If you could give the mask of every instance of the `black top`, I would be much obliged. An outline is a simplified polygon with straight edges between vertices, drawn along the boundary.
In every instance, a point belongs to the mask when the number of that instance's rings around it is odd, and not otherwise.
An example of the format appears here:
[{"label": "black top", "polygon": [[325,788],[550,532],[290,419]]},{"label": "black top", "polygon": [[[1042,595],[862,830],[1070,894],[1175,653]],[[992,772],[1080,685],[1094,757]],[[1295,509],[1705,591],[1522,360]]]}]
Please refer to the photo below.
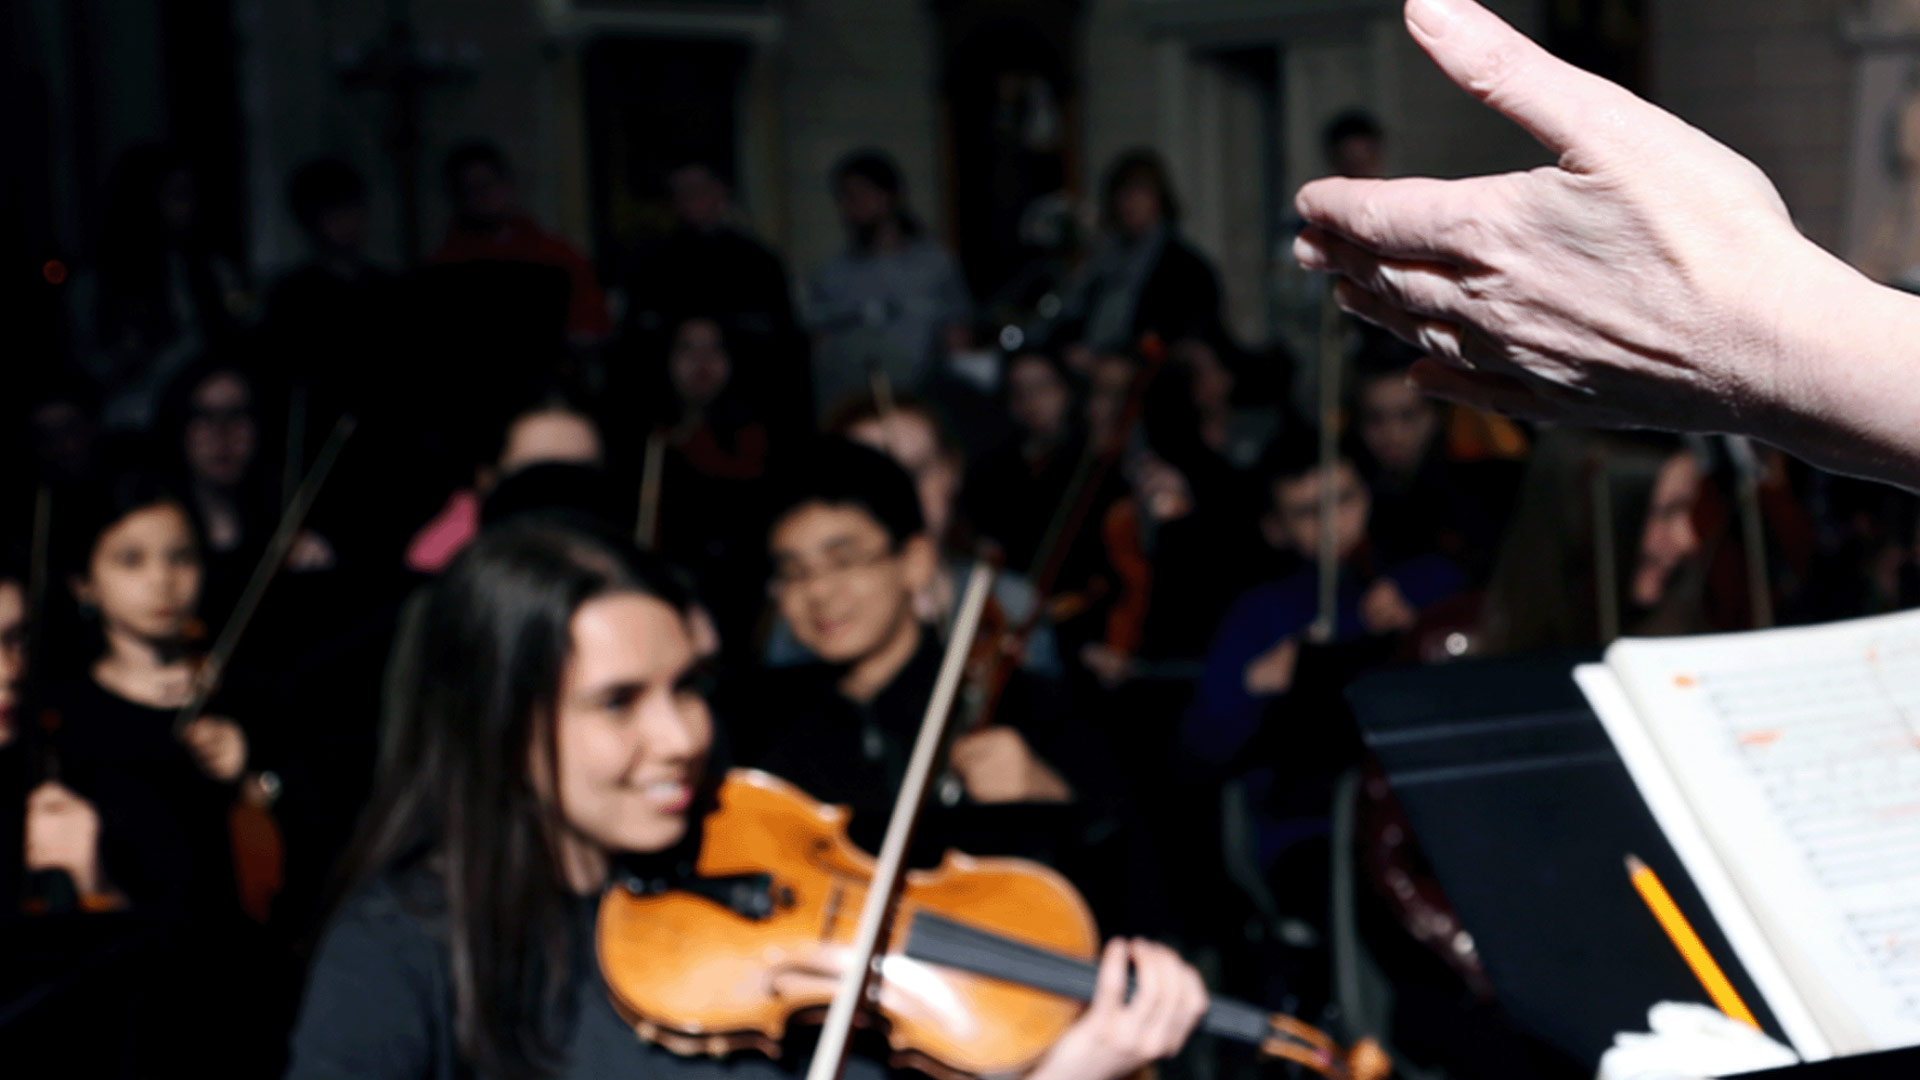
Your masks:
[{"label": "black top", "polygon": [[[362,886],[335,914],[315,954],[300,1015],[291,1038],[288,1080],[464,1080],[478,1075],[456,1053],[449,953],[432,882],[419,871]],[[570,987],[561,1077],[628,1078],[672,1077],[676,1080],[789,1080],[795,1069],[745,1051],[722,1061],[678,1056],[640,1040],[615,1011],[591,951],[598,898],[579,904],[573,926],[576,955]],[[847,1063],[847,1080],[882,1080],[887,1071],[873,1059],[854,1057]]]},{"label": "black top", "polygon": [[[859,704],[840,694],[837,684],[845,669],[823,662],[760,672],[744,700],[721,704],[740,739],[740,763],[772,772],[823,802],[847,805],[854,811],[848,831],[853,842],[871,853],[879,846],[942,661],[941,642],[925,631],[919,648],[901,672],[869,703]],[[911,861],[918,866],[932,866],[947,847],[978,855],[1016,855],[1045,861],[1068,873],[1089,833],[1111,828],[1112,772],[1102,737],[1082,724],[1056,685],[1018,670],[1009,682],[993,720],[1017,729],[1036,755],[1053,767],[1075,791],[1074,803],[975,804],[965,799],[951,807],[933,799],[920,822]]]},{"label": "black top", "polygon": [[18,909],[23,890],[25,801],[38,778],[34,773],[32,760],[23,738],[17,735],[9,742],[0,746],[0,920]]},{"label": "black top", "polygon": [[139,705],[106,691],[88,677],[61,687],[49,700],[60,716],[54,743],[60,782],[93,803],[101,819],[101,857],[108,880],[135,908],[214,918],[237,911],[228,815],[237,788],[207,778],[172,731],[175,712]]}]

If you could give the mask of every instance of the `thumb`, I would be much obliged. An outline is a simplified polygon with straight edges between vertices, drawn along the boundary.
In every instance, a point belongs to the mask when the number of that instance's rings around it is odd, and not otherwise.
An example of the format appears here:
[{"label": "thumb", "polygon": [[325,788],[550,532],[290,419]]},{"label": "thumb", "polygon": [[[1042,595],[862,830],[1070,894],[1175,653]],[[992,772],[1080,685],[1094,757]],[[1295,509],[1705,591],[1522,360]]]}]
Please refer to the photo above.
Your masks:
[{"label": "thumb", "polygon": [[1555,57],[1473,0],[1406,0],[1405,17],[1412,37],[1453,82],[1493,109],[1524,127],[1536,140],[1563,159],[1591,145],[1612,130],[1644,125],[1648,114],[1661,112],[1625,89]]}]

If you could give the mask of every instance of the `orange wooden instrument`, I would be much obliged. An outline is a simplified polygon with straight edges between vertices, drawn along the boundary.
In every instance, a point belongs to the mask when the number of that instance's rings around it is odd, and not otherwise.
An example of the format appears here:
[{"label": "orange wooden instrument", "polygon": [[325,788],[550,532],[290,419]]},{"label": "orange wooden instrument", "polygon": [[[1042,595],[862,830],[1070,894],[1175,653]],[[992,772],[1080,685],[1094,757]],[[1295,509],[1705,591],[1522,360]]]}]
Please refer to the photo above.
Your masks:
[{"label": "orange wooden instrument", "polygon": [[[789,784],[764,773],[736,770],[720,786],[717,809],[706,819],[695,881],[672,889],[637,881],[617,882],[602,900],[597,934],[600,965],[617,1007],[643,1037],[677,1052],[722,1055],[747,1048],[777,1055],[792,1023],[818,1020],[843,977],[875,863],[846,838],[847,810],[819,804]],[[1084,899],[1057,872],[1024,860],[947,854],[937,869],[908,873],[868,986],[863,1020],[882,1026],[896,1062],[944,1079],[1019,1075],[1033,1065],[1074,1022],[1094,990],[1099,936]],[[1386,1056],[1370,1041],[1345,1052],[1317,1030],[1246,1004],[1215,998],[1203,1024],[1214,1035],[1250,1043],[1337,1080],[1374,1080],[1387,1074]]]}]

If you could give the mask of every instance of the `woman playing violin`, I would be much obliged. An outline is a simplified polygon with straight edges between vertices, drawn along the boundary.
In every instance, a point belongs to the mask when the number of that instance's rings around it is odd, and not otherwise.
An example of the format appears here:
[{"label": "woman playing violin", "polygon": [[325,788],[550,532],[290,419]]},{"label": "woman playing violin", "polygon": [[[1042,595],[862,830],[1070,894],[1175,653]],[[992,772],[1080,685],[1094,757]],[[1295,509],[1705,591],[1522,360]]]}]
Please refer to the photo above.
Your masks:
[{"label": "woman playing violin", "polygon": [[[292,1046],[291,1077],[723,1076],[785,1077],[794,1066],[745,1055],[722,1061],[677,1057],[640,1041],[614,1010],[594,955],[592,930],[599,897],[617,860],[672,859],[696,844],[715,729],[703,687],[701,653],[688,623],[693,602],[661,564],[616,541],[526,520],[483,534],[433,586],[401,708],[392,725],[354,867],[356,883],[319,946]],[[1199,977],[1169,949],[1148,943],[1114,942],[1104,956],[1099,991],[1084,1015],[1030,1074],[1036,1080],[1113,1080],[1180,1049],[1205,1007]],[[876,1060],[855,1056],[848,1073],[870,1078],[883,1072]],[[1129,964],[1137,989],[1125,992]]]}]

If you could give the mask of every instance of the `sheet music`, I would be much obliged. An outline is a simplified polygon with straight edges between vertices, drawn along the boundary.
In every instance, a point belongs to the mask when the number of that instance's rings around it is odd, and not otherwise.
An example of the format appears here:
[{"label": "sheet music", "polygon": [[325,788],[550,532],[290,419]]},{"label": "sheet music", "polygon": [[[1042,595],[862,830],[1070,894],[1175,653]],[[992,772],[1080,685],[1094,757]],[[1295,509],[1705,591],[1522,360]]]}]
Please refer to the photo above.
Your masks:
[{"label": "sheet music", "polygon": [[[1687,871],[1712,916],[1798,1055],[1808,1062],[1832,1057],[1828,1040],[1721,861],[1613,670],[1601,663],[1576,667],[1575,680],[1605,728],[1666,840]],[[1707,1001],[1703,988],[1698,1000]]]},{"label": "sheet music", "polygon": [[1607,665],[1617,674],[1694,815],[1835,1051],[1843,1054],[1920,1044],[1920,612],[1824,626],[1663,641],[1622,641],[1607,652]]}]

